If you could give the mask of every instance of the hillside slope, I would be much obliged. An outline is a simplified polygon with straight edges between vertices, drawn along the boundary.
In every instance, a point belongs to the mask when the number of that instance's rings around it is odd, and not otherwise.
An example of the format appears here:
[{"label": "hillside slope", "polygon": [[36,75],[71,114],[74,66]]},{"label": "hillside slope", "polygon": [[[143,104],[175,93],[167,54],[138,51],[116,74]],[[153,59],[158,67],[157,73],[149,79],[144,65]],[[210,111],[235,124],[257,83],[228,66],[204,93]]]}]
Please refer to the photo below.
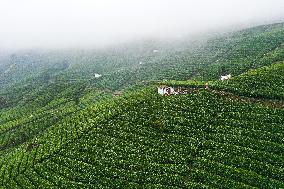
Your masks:
[{"label": "hillside slope", "polygon": [[[23,187],[34,188],[67,188],[128,187],[195,188],[213,187],[220,188],[284,188],[283,154],[284,150],[283,138],[284,134],[283,126],[284,110],[280,109],[229,98],[220,94],[200,89],[187,95],[165,97],[157,94],[155,89],[151,87],[140,92],[133,93],[117,99],[109,100],[99,106],[94,106],[78,113],[70,119],[66,119],[59,124],[52,127],[45,136],[37,139],[28,145],[25,145],[2,165],[2,184],[8,188],[19,188]],[[251,75],[251,80],[255,76]]]},{"label": "hillside slope", "polygon": [[[171,47],[146,41],[141,49],[134,44],[98,52],[90,51],[34,53],[28,54],[23,53],[0,59],[6,62],[0,65],[0,158],[0,188],[93,188],[102,187],[119,188],[135,187],[186,188],[190,187],[227,188],[283,188],[284,121],[283,100],[284,82],[283,78],[284,40],[284,24],[276,24],[257,27],[221,36],[195,45],[175,44]],[[143,87],[149,81],[166,79],[199,79],[205,81],[212,79],[209,90],[197,89],[186,95],[165,97],[159,96],[153,86]],[[111,98],[114,91],[135,87],[143,89],[137,91],[125,90],[123,97]],[[204,82],[178,81],[177,85],[200,88],[195,85],[203,86]],[[213,81],[222,74],[233,73],[233,79],[226,82]],[[94,73],[102,74],[102,78],[95,78]],[[279,103],[278,107],[269,103]],[[266,103],[268,99],[274,102]],[[152,50],[159,49],[158,53]]]},{"label": "hillside slope", "polygon": [[[1,57],[0,70],[0,135],[3,139],[0,144],[1,153],[16,150],[18,146],[27,142],[43,132],[66,116],[71,116],[76,112],[84,109],[106,98],[110,98],[116,90],[123,90],[145,81],[142,87],[147,81],[173,79],[216,79],[222,74],[227,73],[238,74],[253,68],[271,64],[277,61],[283,60],[284,49],[282,45],[284,41],[283,36],[284,27],[283,23],[256,27],[208,39],[202,42],[188,40],[176,42],[159,42],[150,40],[99,50],[48,51],[23,51]],[[101,78],[94,78],[95,73],[103,74]],[[158,48],[158,52],[152,51]]]},{"label": "hillside slope", "polygon": [[[179,41],[165,41],[151,40],[139,41],[99,50],[93,50],[29,51],[17,52],[0,58],[0,93],[6,89],[20,88],[24,85],[33,83],[33,86],[43,86],[54,83],[69,82],[75,82],[78,80],[92,80],[94,88],[116,90],[124,88],[145,80],[163,80],[165,79],[186,80],[194,78],[211,79],[217,79],[221,74],[230,73],[237,75],[254,68],[265,66],[284,59],[283,55],[284,49],[283,45],[284,41],[284,23],[274,24],[254,27],[226,34],[214,35],[193,40],[189,38],[185,38]],[[104,75],[100,80],[94,80],[94,72]]]},{"label": "hillside slope", "polygon": [[281,63],[276,63],[270,66],[261,67],[261,68],[253,70],[232,78],[232,79],[222,82],[220,81],[213,84],[214,88],[220,89],[246,96],[261,98],[284,100],[284,62],[279,62]]}]

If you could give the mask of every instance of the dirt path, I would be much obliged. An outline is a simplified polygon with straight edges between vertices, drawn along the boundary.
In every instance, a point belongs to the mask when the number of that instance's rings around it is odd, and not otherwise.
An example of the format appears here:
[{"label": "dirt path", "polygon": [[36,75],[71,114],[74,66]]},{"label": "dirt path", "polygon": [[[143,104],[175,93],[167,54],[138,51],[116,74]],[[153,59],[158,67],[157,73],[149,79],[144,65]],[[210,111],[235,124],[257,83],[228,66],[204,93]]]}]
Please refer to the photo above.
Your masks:
[{"label": "dirt path", "polygon": [[271,99],[253,98],[249,97],[241,96],[236,95],[236,94],[221,90],[207,89],[211,92],[215,94],[217,94],[223,96],[224,98],[228,98],[232,100],[240,102],[253,103],[268,107],[284,109],[284,101],[280,101]]}]

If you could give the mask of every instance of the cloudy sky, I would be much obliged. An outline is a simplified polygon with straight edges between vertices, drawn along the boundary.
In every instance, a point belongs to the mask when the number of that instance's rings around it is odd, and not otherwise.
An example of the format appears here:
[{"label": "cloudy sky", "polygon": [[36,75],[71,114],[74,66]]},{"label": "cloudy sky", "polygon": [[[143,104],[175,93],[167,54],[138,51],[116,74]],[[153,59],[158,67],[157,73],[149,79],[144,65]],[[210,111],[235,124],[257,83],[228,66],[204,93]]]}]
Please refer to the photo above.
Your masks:
[{"label": "cloudy sky", "polygon": [[58,48],[90,46],[98,46],[141,37],[174,37],[183,35],[208,31],[229,27],[236,25],[241,26],[246,26],[274,22],[284,21],[284,0],[0,0],[0,48],[34,48],[39,47]]}]

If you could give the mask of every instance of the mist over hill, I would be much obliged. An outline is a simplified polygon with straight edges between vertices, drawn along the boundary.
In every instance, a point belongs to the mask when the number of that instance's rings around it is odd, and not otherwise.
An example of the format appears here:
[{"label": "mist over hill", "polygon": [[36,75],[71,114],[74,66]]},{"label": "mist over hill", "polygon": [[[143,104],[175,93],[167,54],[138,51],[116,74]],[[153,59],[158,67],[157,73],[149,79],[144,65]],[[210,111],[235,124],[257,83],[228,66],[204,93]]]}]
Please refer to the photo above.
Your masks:
[{"label": "mist over hill", "polygon": [[23,2],[12,0],[0,3],[0,178],[0,189],[38,188],[183,188],[284,188],[284,142],[284,41],[283,2],[279,0],[240,1],[208,0],[197,1],[147,1],[114,0],[98,1],[40,1],[28,0]]},{"label": "mist over hill", "polygon": [[0,48],[6,49],[49,48],[53,49],[72,48],[98,48],[131,41],[136,39],[147,38],[152,38],[165,39],[170,38],[177,39],[187,35],[193,38],[196,34],[212,32],[216,32],[237,30],[258,25],[279,22],[283,21],[283,13],[284,3],[280,0],[253,0],[249,1],[243,0],[216,0],[212,1],[206,0],[197,1],[187,0],[180,0],[176,1],[170,0],[138,0],[134,1],[128,0],[112,0],[98,1],[86,0],[82,1],[74,0],[63,0],[59,1],[53,0],[40,2],[33,0],[20,1],[12,0],[10,1],[2,1],[0,4],[0,21],[1,25],[0,42],[1,40]]}]

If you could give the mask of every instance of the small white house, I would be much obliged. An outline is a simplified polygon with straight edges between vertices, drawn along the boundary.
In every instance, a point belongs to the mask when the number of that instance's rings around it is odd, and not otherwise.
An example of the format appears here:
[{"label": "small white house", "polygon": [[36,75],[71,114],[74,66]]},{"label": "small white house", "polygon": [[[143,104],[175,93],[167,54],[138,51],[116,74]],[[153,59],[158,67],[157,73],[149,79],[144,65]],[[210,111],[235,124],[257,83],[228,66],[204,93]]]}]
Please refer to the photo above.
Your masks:
[{"label": "small white house", "polygon": [[163,95],[167,95],[165,96],[169,95],[176,94],[174,90],[174,88],[166,86],[167,85],[162,85],[158,87],[158,94]]},{"label": "small white house", "polygon": [[220,80],[222,81],[227,80],[231,78],[231,74],[225,76],[221,76]]},{"label": "small white house", "polygon": [[160,51],[156,49],[155,50],[154,48],[153,53],[158,53]]},{"label": "small white house", "polygon": [[100,78],[102,75],[95,73],[94,76],[96,78]]}]

